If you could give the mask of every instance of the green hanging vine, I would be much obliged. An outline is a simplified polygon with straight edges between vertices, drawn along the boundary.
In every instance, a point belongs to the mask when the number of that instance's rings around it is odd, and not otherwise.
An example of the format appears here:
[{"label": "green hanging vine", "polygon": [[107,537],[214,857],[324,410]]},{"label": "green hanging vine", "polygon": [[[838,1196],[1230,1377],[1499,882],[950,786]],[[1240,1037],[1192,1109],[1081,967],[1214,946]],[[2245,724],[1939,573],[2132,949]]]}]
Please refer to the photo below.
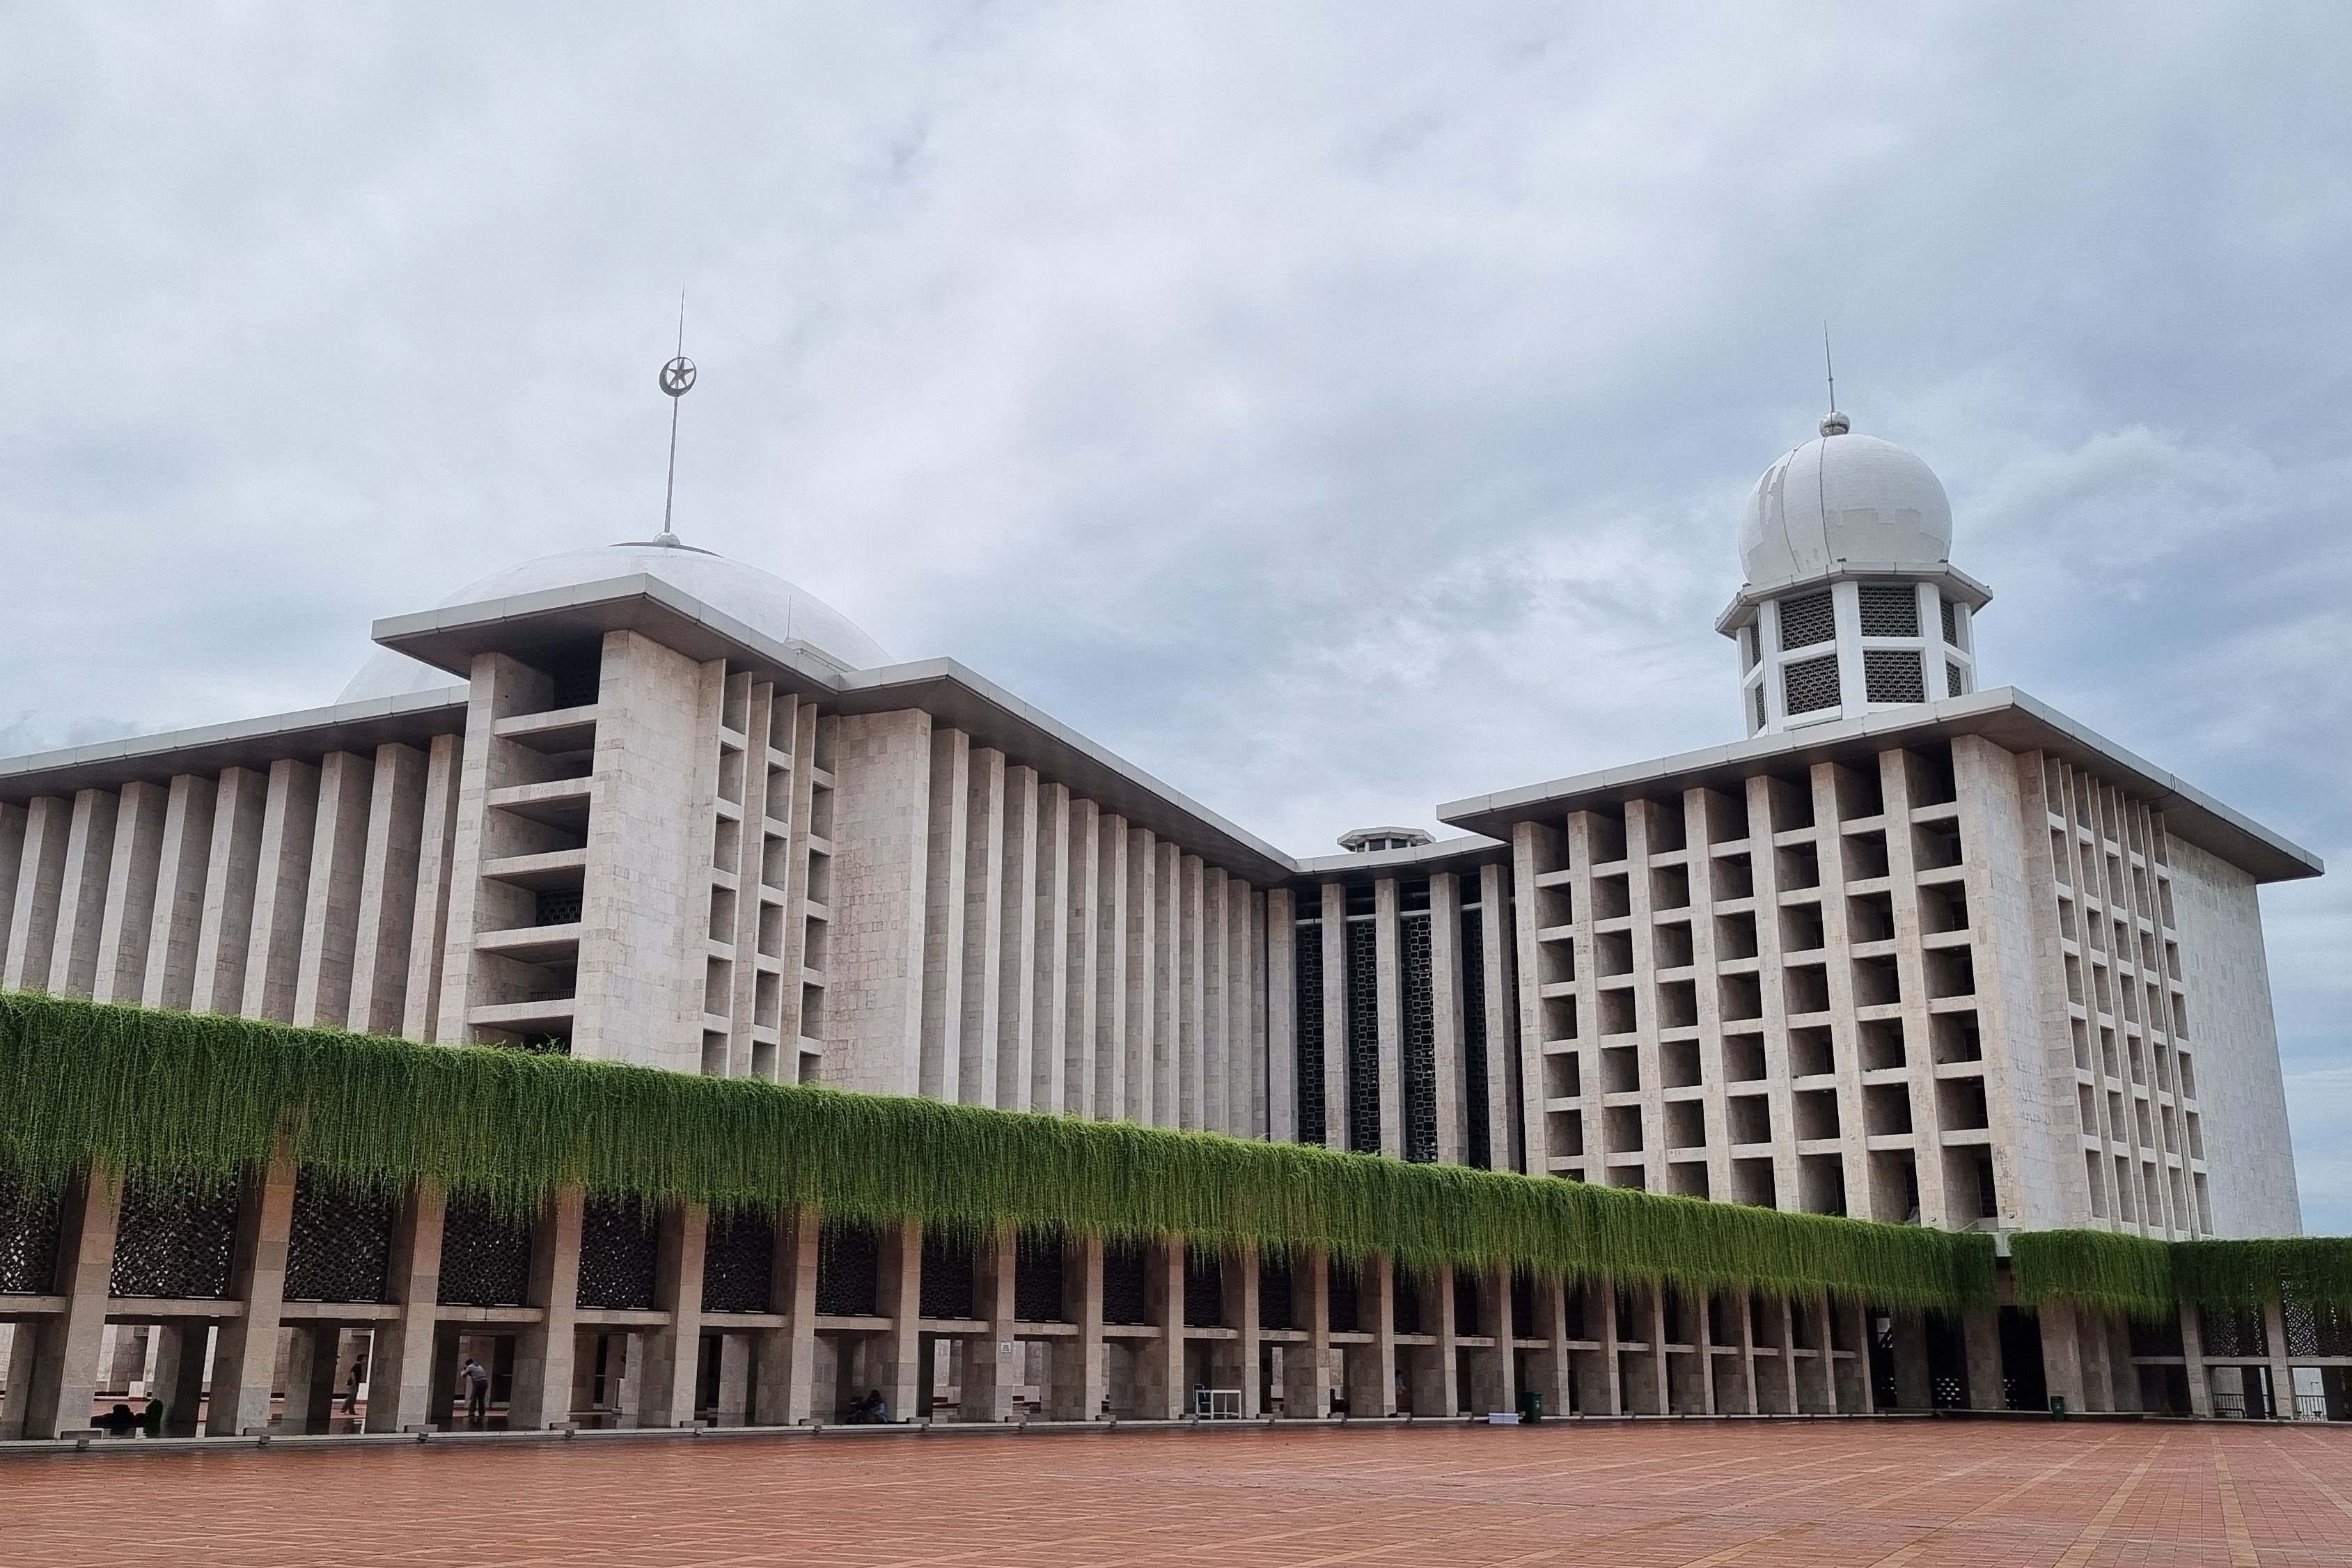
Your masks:
[{"label": "green hanging vine", "polygon": [[1409,1265],[1513,1266],[1666,1281],[1688,1289],[1829,1290],[1886,1306],[1953,1310],[1991,1300],[1991,1240],[1984,1236],[1802,1215],[1556,1180],[1332,1152],[1318,1148],[672,1072],[482,1047],[455,1047],[15,993],[0,994],[0,1168],[36,1186],[55,1186],[84,1161],[226,1181],[263,1162],[282,1135],[304,1166],[325,1178],[384,1189],[425,1177],[520,1212],[564,1183],[614,1194],[698,1201],[719,1210],[808,1203],[848,1218],[910,1218],[969,1234],[1008,1222],[1123,1237],[1171,1235],[1282,1248],[1322,1247],[1345,1258],[1385,1250]]},{"label": "green hanging vine", "polygon": [[2032,1307],[2060,1300],[2152,1321],[2169,1317],[2181,1306],[2244,1310],[2284,1300],[2309,1305],[2352,1310],[2352,1238],[2335,1237],[2267,1237],[2164,1242],[2106,1232],[2064,1230],[2015,1235],[2011,1240],[2014,1285],[2019,1302]]}]

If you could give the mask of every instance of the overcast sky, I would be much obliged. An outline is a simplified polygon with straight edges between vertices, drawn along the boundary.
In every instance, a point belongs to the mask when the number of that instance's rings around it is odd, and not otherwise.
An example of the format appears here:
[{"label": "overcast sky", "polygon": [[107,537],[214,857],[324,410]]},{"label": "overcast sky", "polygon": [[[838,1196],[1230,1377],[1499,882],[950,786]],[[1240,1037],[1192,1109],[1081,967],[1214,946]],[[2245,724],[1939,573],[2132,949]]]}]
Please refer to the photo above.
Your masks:
[{"label": "overcast sky", "polygon": [[1958,563],[1997,590],[1979,625],[1982,681],[2020,686],[2250,813],[2343,869],[2263,895],[2308,1224],[2352,1231],[2352,708],[2347,369],[2352,363],[2352,7],[2319,5],[0,5],[1,754],[329,702],[367,653],[366,626],[516,560],[657,528],[668,405],[653,385],[684,289],[701,382],[684,409],[678,531],[803,583],[905,658],[951,654],[1293,853],[1323,853],[1351,825],[1433,822],[1434,802],[1724,741],[1738,733],[1732,652],[1709,624],[1738,584],[1737,513],[1753,478],[1818,420],[1824,319],[1854,425],[1919,452],[1953,496]]}]

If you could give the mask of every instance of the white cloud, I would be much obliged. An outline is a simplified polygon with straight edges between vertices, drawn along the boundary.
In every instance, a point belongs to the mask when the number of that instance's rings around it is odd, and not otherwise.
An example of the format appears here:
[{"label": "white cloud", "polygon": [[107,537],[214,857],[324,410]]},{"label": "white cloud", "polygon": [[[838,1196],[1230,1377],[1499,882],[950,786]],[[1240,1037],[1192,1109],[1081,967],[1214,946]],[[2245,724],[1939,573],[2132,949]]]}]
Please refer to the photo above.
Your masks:
[{"label": "white cloud", "polygon": [[[990,5],[837,9],[500,5],[16,9],[0,21],[1,353],[0,523],[12,612],[0,621],[0,742],[8,751],[324,701],[364,655],[364,626],[526,554],[651,531],[667,412],[651,385],[682,285],[704,381],[685,409],[679,524],[689,537],[803,581],[906,656],[950,651],[1277,842],[1311,852],[1356,822],[1428,821],[1433,802],[1720,740],[1735,726],[1727,651],[1707,624],[1734,584],[1736,510],[1755,472],[1811,429],[1821,321],[1834,321],[1847,406],[1937,466],[1957,500],[1960,559],[2000,593],[1982,626],[1989,677],[2020,683],[2337,859],[2352,850],[2344,394],[2352,106],[2336,80],[2352,16],[2327,9],[2042,8]],[[2315,1226],[2351,1227],[2352,1093],[2308,1075],[2347,1055],[2339,983],[2351,907],[2326,883],[2272,890],[2272,948]]]}]

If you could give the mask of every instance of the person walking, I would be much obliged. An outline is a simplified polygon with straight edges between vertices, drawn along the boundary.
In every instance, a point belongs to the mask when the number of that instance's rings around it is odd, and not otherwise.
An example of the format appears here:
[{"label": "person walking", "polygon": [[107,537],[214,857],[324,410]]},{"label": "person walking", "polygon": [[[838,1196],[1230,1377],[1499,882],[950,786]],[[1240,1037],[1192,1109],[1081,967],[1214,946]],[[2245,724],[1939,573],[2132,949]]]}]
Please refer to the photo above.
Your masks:
[{"label": "person walking", "polygon": [[354,1417],[358,1415],[357,1406],[361,1387],[364,1380],[365,1362],[362,1359],[355,1362],[351,1371],[344,1394],[346,1414]]}]

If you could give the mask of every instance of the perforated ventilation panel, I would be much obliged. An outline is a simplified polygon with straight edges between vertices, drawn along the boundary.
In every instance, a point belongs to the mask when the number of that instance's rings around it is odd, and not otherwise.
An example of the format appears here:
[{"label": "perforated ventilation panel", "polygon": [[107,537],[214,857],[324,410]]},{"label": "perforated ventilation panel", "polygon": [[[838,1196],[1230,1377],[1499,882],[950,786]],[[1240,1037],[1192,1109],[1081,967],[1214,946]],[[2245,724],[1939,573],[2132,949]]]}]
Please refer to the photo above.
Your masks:
[{"label": "perforated ventilation panel", "polygon": [[48,1294],[54,1289],[60,1207],[58,1194],[34,1192],[12,1175],[0,1175],[0,1294]]},{"label": "perforated ventilation panel", "polygon": [[109,1293],[119,1297],[220,1300],[230,1294],[240,1194],[232,1183],[208,1192],[190,1178],[134,1175],[127,1180],[121,1207]]},{"label": "perforated ventilation panel", "polygon": [[1324,1085],[1325,1075],[1322,924],[1319,919],[1299,921],[1296,929],[1295,955],[1297,1038],[1295,1044],[1297,1142],[1317,1146],[1325,1142],[1327,1134]]},{"label": "perforated ventilation panel", "polygon": [[1421,1310],[1421,1292],[1418,1280],[1402,1269],[1397,1269],[1392,1276],[1392,1330],[1397,1334],[1418,1334],[1423,1331]]},{"label": "perforated ventilation panel", "polygon": [[1865,649],[1864,654],[1865,682],[1868,700],[1874,703],[1909,703],[1926,700],[1920,655],[1910,649]]},{"label": "perforated ventilation panel", "polygon": [[1832,654],[1791,663],[1783,668],[1784,710],[1791,716],[1839,707],[1840,701],[1838,658]]},{"label": "perforated ventilation panel", "polygon": [[1784,652],[1832,641],[1836,634],[1832,595],[1827,591],[1780,602],[1779,647]]},{"label": "perforated ventilation panel", "polygon": [[1768,722],[1766,692],[1760,682],[1751,689],[1750,694],[1754,726],[1760,731]]},{"label": "perforated ventilation panel", "polygon": [[1964,693],[1964,676],[1961,668],[1958,664],[1948,661],[1946,665],[1948,689],[1948,695],[1956,697]]},{"label": "perforated ventilation panel", "polygon": [[1141,1245],[1120,1242],[1105,1246],[1103,1269],[1103,1322],[1111,1324],[1138,1325],[1149,1322],[1149,1300],[1146,1284],[1146,1256]]},{"label": "perforated ventilation panel", "polygon": [[1292,1328],[1293,1302],[1291,1273],[1287,1262],[1277,1258],[1262,1258],[1259,1265],[1258,1310],[1259,1328],[1268,1330],[1287,1330]]},{"label": "perforated ventilation panel", "polygon": [[1463,1035],[1467,1163],[1475,1168],[1493,1167],[1490,1131],[1486,1116],[1490,1074],[1484,965],[1484,934],[1482,910],[1475,905],[1463,910],[1460,919],[1460,967],[1463,994]]},{"label": "perforated ventilation panel", "polygon": [[1379,1153],[1381,1148],[1381,1074],[1378,1016],[1376,921],[1369,918],[1348,921],[1345,930],[1348,1070],[1349,1148],[1355,1152]]},{"label": "perforated ventilation panel", "polygon": [[1335,1261],[1328,1269],[1327,1295],[1327,1326],[1331,1331],[1347,1332],[1360,1331],[1360,1278]]},{"label": "perforated ventilation panel", "polygon": [[306,1171],[298,1173],[292,1214],[284,1291],[285,1299],[297,1301],[378,1303],[386,1300],[394,1200],[390,1194],[320,1182]]},{"label": "perforated ventilation panel", "polygon": [[1859,617],[1862,635],[1866,637],[1916,637],[1919,634],[1916,589],[1906,584],[1865,584],[1858,589]]},{"label": "perforated ventilation panel", "polygon": [[1014,1318],[1024,1321],[1052,1322],[1066,1321],[1064,1273],[1066,1265],[1063,1242],[1058,1236],[1024,1233],[1018,1241],[1015,1262]]},{"label": "perforated ventilation panel", "polygon": [[1425,910],[1403,917],[1400,922],[1402,1018],[1402,1109],[1404,1119],[1403,1155],[1408,1161],[1432,1163],[1439,1157],[1433,1031],[1433,994],[1431,917]]},{"label": "perforated ventilation panel", "polygon": [[1185,1326],[1209,1328],[1226,1327],[1223,1287],[1222,1259],[1213,1253],[1203,1256],[1188,1247],[1184,1260],[1183,1310]]},{"label": "perforated ventilation panel", "polygon": [[969,1243],[959,1237],[928,1234],[922,1239],[921,1276],[919,1289],[919,1313],[923,1318],[965,1320],[974,1318],[974,1258]]},{"label": "perforated ventilation panel", "polygon": [[578,1304],[588,1309],[650,1310],[657,1304],[658,1229],[656,1216],[636,1200],[591,1197],[583,1205],[578,1280]]},{"label": "perforated ventilation panel", "polygon": [[538,890],[534,900],[534,924],[541,927],[574,923],[582,920],[583,894],[583,889],[551,889]]},{"label": "perforated ventilation panel", "polygon": [[702,1311],[763,1313],[772,1310],[772,1284],[777,1228],[770,1215],[757,1211],[743,1211],[711,1219],[707,1235],[702,1288]]},{"label": "perforated ventilation panel", "polygon": [[2203,1352],[2209,1357],[2233,1358],[2268,1355],[2267,1334],[2263,1313],[2259,1309],[2239,1310],[2209,1307],[2200,1309]]},{"label": "perforated ventilation panel", "polygon": [[528,1293],[531,1254],[530,1226],[508,1220],[495,1212],[485,1198],[457,1195],[448,1201],[444,1219],[436,1301],[443,1305],[490,1307],[525,1304]]},{"label": "perforated ventilation panel", "polygon": [[876,1316],[878,1290],[878,1235],[863,1225],[827,1223],[821,1229],[815,1297],[815,1311],[825,1316]]},{"label": "perforated ventilation panel", "polygon": [[2299,1300],[2290,1294],[2281,1302],[2287,1355],[2291,1358],[2321,1357],[2342,1357],[2352,1353],[2352,1321],[2341,1308]]}]

